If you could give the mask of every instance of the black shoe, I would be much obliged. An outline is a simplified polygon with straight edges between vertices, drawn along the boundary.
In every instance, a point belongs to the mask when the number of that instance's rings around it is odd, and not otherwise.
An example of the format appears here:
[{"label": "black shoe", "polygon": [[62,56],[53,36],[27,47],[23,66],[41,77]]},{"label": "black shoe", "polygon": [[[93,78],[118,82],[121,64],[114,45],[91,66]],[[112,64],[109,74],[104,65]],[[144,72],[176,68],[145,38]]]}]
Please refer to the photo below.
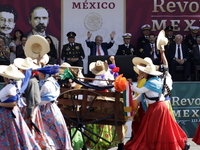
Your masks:
[{"label": "black shoe", "polygon": [[116,150],[124,150],[124,144],[123,143],[119,143],[118,145],[118,149]]},{"label": "black shoe", "polygon": [[189,150],[190,149],[190,145],[186,143],[188,142],[186,140],[185,145],[185,146],[184,150]]}]

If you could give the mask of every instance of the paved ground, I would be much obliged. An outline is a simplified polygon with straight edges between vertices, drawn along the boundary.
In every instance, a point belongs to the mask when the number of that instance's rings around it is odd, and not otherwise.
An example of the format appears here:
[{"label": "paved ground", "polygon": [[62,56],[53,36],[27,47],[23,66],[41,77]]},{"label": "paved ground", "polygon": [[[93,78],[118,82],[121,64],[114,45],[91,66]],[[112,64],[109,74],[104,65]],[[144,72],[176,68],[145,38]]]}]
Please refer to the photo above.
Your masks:
[{"label": "paved ground", "polygon": [[[188,142],[190,145],[190,150],[200,150],[200,146],[196,145],[193,141],[192,143],[192,138],[190,138],[189,137]],[[108,149],[111,150],[117,150],[117,147],[112,147],[114,148]],[[126,143],[127,142],[129,138],[125,138],[124,143]]]}]

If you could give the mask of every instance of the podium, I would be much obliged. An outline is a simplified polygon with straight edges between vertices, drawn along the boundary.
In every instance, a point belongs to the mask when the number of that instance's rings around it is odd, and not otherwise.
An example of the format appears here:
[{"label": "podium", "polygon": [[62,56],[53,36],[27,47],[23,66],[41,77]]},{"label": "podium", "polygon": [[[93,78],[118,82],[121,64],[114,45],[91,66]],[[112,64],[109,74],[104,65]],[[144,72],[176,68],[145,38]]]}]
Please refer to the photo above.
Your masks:
[{"label": "podium", "polygon": [[[117,55],[116,57],[115,55],[115,60],[116,66],[120,68],[119,74],[123,74],[123,76],[127,78],[128,80],[128,78],[132,78],[132,81],[135,82],[137,81],[137,74],[134,72],[133,67],[134,66],[132,62],[132,59],[137,56],[131,56]],[[89,70],[89,64],[93,62],[96,62],[98,60],[104,61],[107,60],[109,65],[110,63],[111,65],[111,61],[109,60],[110,56],[88,56],[88,72],[87,76],[93,78],[94,78],[94,76]]]}]

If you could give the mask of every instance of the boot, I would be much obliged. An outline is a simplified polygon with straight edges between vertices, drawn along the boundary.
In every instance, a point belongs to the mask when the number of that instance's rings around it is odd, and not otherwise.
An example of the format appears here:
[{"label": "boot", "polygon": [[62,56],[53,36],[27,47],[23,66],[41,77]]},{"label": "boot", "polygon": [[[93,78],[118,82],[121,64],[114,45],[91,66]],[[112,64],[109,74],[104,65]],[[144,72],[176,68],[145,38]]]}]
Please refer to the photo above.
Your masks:
[{"label": "boot", "polygon": [[118,149],[116,150],[124,150],[124,146],[123,148],[124,144],[123,143],[119,143],[118,145]]},{"label": "boot", "polygon": [[190,145],[186,143],[188,142],[186,140],[185,145],[185,146],[184,150],[189,150],[190,149]]}]

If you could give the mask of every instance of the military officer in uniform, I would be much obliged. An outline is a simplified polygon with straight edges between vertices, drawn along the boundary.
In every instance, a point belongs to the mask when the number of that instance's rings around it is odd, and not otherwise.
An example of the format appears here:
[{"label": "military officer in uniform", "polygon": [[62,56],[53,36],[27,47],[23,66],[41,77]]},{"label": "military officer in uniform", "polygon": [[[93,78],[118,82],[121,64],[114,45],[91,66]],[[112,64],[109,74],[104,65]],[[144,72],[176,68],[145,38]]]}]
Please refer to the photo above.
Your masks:
[{"label": "military officer in uniform", "polygon": [[73,32],[68,32],[67,35],[69,43],[68,43],[64,45],[63,44],[62,54],[61,56],[62,60],[63,60],[68,63],[72,66],[76,66],[83,67],[83,63],[82,58],[83,60],[85,56],[84,51],[81,44],[79,43],[75,43],[75,37],[77,35]]},{"label": "military officer in uniform", "polygon": [[144,58],[144,51],[143,46],[148,43],[149,43],[149,39],[150,29],[150,25],[146,24],[142,26],[141,29],[143,33],[143,36],[138,38],[137,43],[138,54],[140,58],[141,57]]},{"label": "military officer in uniform", "polygon": [[130,44],[130,40],[132,35],[130,33],[126,33],[122,35],[124,42],[124,44],[118,46],[118,49],[116,55],[136,55],[136,53],[134,45]]},{"label": "military officer in uniform", "polygon": [[165,28],[166,38],[168,39],[168,43],[165,47],[165,54],[168,58],[168,55],[170,44],[175,43],[175,36],[173,34],[173,26],[168,26]]},{"label": "military officer in uniform", "polygon": [[188,50],[189,50],[191,57],[193,53],[193,49],[196,44],[197,46],[197,39],[199,28],[198,26],[191,26],[190,29],[191,33],[188,35],[186,37],[184,41],[184,43],[188,46]]}]

